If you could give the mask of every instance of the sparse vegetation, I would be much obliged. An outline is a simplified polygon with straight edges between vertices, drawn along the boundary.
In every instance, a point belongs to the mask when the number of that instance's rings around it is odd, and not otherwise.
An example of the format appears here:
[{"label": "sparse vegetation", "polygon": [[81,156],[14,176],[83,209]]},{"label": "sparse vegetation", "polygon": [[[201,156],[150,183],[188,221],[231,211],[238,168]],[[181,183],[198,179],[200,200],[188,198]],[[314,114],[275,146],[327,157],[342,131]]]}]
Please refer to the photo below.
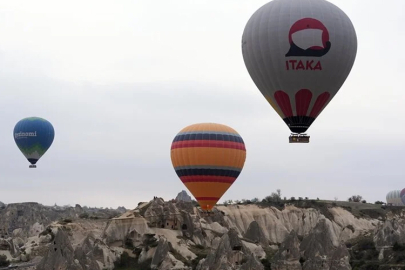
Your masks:
[{"label": "sparse vegetation", "polygon": [[352,202],[361,202],[362,200],[362,196],[358,195],[353,195],[347,199],[349,200],[347,201]]},{"label": "sparse vegetation", "polygon": [[376,269],[391,269],[390,265],[394,264],[398,267],[402,267],[397,269],[405,269],[405,254],[404,256],[405,246],[400,245],[396,243],[391,250],[384,250],[384,259],[378,260],[379,252],[376,248],[372,235],[368,236],[361,236],[357,238],[349,240],[345,245],[349,248],[350,256],[350,264],[353,270],[368,269],[372,270]]},{"label": "sparse vegetation", "polygon": [[8,261],[6,256],[4,255],[0,255],[0,267],[5,267],[9,266],[10,262]]},{"label": "sparse vegetation", "polygon": [[277,189],[277,193],[275,192],[271,193],[271,195],[267,196],[262,200],[269,203],[273,202],[277,202],[277,203],[281,202],[281,190],[279,189]]},{"label": "sparse vegetation", "polygon": [[193,270],[196,269],[197,266],[200,260],[206,258],[210,250],[209,248],[205,248],[204,246],[197,244],[198,245],[193,245],[189,248],[191,252],[192,252],[198,256],[191,261],[191,266]]},{"label": "sparse vegetation", "polygon": [[126,238],[124,242],[125,247],[129,249],[134,249],[134,247],[132,239],[128,238]]},{"label": "sparse vegetation", "polygon": [[84,219],[88,219],[89,218],[89,214],[85,212],[86,213],[81,213],[79,216],[79,218]]},{"label": "sparse vegetation", "polygon": [[114,269],[119,270],[149,270],[151,269],[151,265],[152,259],[149,259],[139,264],[137,259],[130,256],[129,255],[128,253],[124,251],[121,255],[119,260],[118,260],[114,263],[115,267]]}]

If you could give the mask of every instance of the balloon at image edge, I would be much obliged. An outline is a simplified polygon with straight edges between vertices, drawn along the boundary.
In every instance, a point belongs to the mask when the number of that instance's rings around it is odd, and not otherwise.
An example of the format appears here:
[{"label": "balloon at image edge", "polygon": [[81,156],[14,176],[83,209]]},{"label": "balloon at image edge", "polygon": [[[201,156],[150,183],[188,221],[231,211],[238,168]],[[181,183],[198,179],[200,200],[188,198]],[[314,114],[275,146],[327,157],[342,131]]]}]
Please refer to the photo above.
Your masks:
[{"label": "balloon at image edge", "polygon": [[404,206],[405,204],[405,198],[403,198],[405,194],[405,189],[401,190],[394,190],[387,193],[386,198],[386,202],[387,204],[391,204],[394,206]]},{"label": "balloon at image edge", "polygon": [[14,128],[13,135],[15,142],[20,150],[30,163],[31,163],[30,168],[36,168],[36,164],[41,157],[42,157],[52,144],[54,139],[54,129],[51,123],[43,118],[35,117],[29,117],[21,120],[16,124]]},{"label": "balloon at image edge", "polygon": [[171,160],[174,168],[179,178],[199,203],[201,209],[210,211],[235,181],[241,172],[246,158],[246,151],[244,142],[241,136],[233,129],[225,125],[212,123],[201,123],[191,125],[184,128],[175,136],[171,146]]},{"label": "balloon at image edge", "polygon": [[405,204],[405,188],[401,190],[400,193],[400,197],[403,204],[404,206]]},{"label": "balloon at image edge", "polygon": [[[247,69],[252,79],[265,98],[284,121],[293,133],[300,134],[307,130],[339,90],[349,74],[356,58],[357,48],[357,38],[354,27],[349,18],[340,8],[324,0],[276,0],[265,4],[254,13],[247,23],[242,36],[242,54]],[[340,119],[343,124],[344,119]]]}]

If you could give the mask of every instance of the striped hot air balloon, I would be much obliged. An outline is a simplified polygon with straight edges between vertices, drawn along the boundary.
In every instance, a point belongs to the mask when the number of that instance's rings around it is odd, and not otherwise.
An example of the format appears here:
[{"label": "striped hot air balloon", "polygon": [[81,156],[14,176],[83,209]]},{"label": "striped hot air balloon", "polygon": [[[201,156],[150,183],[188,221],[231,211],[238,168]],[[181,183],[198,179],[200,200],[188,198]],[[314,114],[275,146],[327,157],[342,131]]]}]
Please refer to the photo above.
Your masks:
[{"label": "striped hot air balloon", "polygon": [[244,165],[246,157],[246,152],[245,145],[241,136],[233,129],[225,125],[212,123],[201,123],[188,126],[179,132],[174,139],[171,148],[171,157],[172,163],[177,174],[182,181],[198,202],[203,210],[211,210],[218,201],[234,182],[239,175]]}]

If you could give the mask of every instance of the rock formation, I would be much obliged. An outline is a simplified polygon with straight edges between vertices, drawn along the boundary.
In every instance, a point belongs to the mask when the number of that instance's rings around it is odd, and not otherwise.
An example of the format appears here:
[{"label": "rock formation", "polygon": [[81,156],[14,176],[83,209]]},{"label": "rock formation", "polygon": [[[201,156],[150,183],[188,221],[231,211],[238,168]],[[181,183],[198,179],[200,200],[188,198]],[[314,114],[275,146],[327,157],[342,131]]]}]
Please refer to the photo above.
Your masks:
[{"label": "rock formation", "polygon": [[191,195],[190,197],[185,190],[183,190],[179,193],[177,194],[179,195],[177,195],[175,200],[177,201],[181,201],[190,202],[192,201]]},{"label": "rock formation", "polygon": [[[351,256],[356,256],[355,264],[369,257],[375,262],[380,251],[380,264],[405,266],[401,264],[401,244],[405,244],[405,212],[398,208],[384,212],[381,208],[373,217],[355,212],[351,213],[347,209],[329,204],[313,202],[302,207],[295,205],[286,205],[278,208],[267,205],[237,205],[217,206],[211,214],[203,213],[193,206],[193,202],[177,201],[166,202],[161,198],[156,197],[149,202],[140,203],[136,209],[116,215],[117,211],[111,212],[100,211],[100,218],[93,218],[97,211],[79,205],[64,209],[43,206],[35,203],[11,204],[0,210],[0,225],[2,229],[0,237],[0,250],[10,260],[29,263],[36,262],[37,270],[60,269],[86,270],[91,269],[114,269],[114,262],[121,262],[125,259],[132,265],[146,269],[164,270],[169,269],[185,270],[196,269],[229,270],[270,269],[284,270],[317,269],[350,270]],[[362,251],[362,244],[355,244],[365,237],[367,238],[368,251]],[[365,255],[356,255],[353,250],[364,252]],[[350,242],[354,249],[348,250],[346,246]],[[393,250],[394,244],[397,251]]]},{"label": "rock formation", "polygon": [[245,234],[244,233],[244,238],[245,238],[255,243],[262,245],[263,247],[267,247],[269,243],[268,242],[264,233],[262,229],[257,222],[258,221],[252,221],[249,225],[249,226]]},{"label": "rock formation", "polygon": [[273,259],[274,263],[272,265],[272,269],[277,270],[301,270],[302,268],[300,262],[300,242],[294,230],[292,230],[281,245],[278,250]]}]

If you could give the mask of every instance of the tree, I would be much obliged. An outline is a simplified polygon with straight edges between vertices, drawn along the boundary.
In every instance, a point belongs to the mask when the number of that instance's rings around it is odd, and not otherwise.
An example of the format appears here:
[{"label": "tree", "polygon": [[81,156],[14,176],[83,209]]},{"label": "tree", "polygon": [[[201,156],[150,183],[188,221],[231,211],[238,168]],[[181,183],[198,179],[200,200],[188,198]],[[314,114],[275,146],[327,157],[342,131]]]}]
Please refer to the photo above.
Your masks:
[{"label": "tree", "polygon": [[271,193],[271,195],[270,196],[266,196],[265,199],[265,201],[270,202],[280,202],[281,200],[281,198],[279,194],[280,194],[282,193],[278,191],[280,190],[276,190],[279,192],[275,193],[276,192]]},{"label": "tree", "polygon": [[259,202],[259,198],[256,197],[250,200],[252,201],[250,202],[254,203],[258,203]]},{"label": "tree", "polygon": [[375,204],[382,204],[380,205],[386,204],[384,202],[380,201],[376,201]]},{"label": "tree", "polygon": [[348,200],[348,201],[353,202],[361,202],[362,200],[362,196],[358,195],[352,195]]},{"label": "tree", "polygon": [[281,197],[281,190],[279,189],[275,190],[277,191],[277,194],[280,199]]}]

